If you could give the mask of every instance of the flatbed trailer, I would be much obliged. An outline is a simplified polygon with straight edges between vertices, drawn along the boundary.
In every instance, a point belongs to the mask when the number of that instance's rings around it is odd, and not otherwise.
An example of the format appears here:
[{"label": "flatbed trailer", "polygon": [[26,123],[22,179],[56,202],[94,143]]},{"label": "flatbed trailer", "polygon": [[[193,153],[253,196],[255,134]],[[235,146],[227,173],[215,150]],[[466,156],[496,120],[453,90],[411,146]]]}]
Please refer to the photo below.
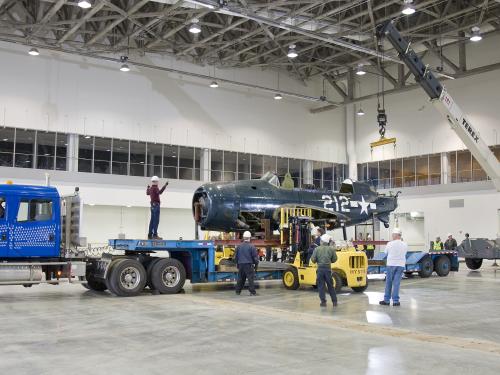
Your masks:
[{"label": "flatbed trailer", "polygon": [[[444,251],[433,251],[429,252],[421,251],[409,251],[406,256],[405,274],[408,278],[415,273],[424,278],[430,277],[434,271],[439,276],[443,277],[448,275],[450,271],[458,271],[459,267],[458,252],[454,251]],[[386,253],[379,253],[372,259],[368,261],[368,274],[382,274],[386,273]]]}]

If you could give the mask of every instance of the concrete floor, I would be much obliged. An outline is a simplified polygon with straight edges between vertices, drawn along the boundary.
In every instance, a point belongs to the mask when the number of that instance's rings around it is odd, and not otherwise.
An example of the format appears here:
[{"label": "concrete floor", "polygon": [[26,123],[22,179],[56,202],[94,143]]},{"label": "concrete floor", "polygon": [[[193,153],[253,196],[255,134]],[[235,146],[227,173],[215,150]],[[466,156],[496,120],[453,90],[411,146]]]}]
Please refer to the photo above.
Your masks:
[{"label": "concrete floor", "polygon": [[340,294],[338,309],[320,309],[317,294],[310,289],[287,291],[277,282],[260,283],[259,297],[235,296],[231,287],[227,285],[185,287],[185,294],[157,296],[147,294],[134,298],[118,298],[105,293],[90,292],[77,285],[21,287],[0,287],[0,374],[216,374],[312,374],[327,373],[374,374],[500,374],[500,273],[487,262],[479,272],[471,272],[461,263],[461,271],[444,278],[421,279],[417,277],[402,281],[402,304],[400,308],[378,306],[383,290],[383,281],[373,281],[365,294]]}]

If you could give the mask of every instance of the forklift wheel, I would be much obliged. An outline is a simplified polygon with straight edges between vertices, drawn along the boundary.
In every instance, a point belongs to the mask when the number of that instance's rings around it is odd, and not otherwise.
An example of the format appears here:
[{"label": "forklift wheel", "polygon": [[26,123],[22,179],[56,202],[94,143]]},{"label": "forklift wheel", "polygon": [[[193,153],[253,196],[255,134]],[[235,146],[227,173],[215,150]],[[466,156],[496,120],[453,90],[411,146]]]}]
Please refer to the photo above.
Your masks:
[{"label": "forklift wheel", "polygon": [[341,291],[343,285],[341,276],[336,272],[334,270],[332,273],[332,277],[333,285],[337,294],[338,293]]},{"label": "forklift wheel", "polygon": [[286,270],[283,275],[283,283],[285,287],[286,288],[290,290],[294,290],[298,289],[299,285],[299,280],[297,271],[295,268],[291,268],[287,270]]}]

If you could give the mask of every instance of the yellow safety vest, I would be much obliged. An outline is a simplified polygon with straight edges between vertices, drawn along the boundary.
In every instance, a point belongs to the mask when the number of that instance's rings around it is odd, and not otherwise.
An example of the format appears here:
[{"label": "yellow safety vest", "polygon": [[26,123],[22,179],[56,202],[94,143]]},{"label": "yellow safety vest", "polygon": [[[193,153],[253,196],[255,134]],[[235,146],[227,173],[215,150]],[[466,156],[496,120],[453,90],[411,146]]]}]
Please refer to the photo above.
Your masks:
[{"label": "yellow safety vest", "polygon": [[364,250],[364,245],[358,244],[357,246],[357,250],[361,251]]},{"label": "yellow safety vest", "polygon": [[439,242],[437,241],[434,242],[433,250],[442,250],[442,246],[441,248],[442,243],[440,240]]},{"label": "yellow safety vest", "polygon": [[372,244],[368,244],[367,246],[367,250],[374,250],[375,248],[376,247]]}]

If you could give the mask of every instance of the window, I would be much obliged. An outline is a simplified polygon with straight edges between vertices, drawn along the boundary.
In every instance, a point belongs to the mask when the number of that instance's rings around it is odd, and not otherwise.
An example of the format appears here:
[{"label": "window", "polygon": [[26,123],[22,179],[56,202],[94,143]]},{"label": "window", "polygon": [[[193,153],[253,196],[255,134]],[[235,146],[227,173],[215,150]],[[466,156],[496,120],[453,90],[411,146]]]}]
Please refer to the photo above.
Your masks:
[{"label": "window", "polygon": [[277,157],[277,165],[276,172],[279,178],[280,177],[282,179],[288,171],[288,160],[287,158]]},{"label": "window", "polygon": [[93,163],[93,156],[94,138],[90,136],[84,136],[80,135],[79,138],[78,164],[78,172],[87,172],[89,173],[93,171],[92,167]]},{"label": "window", "polygon": [[416,174],[417,186],[424,186],[429,184],[429,167],[428,162],[429,162],[427,154],[426,156],[422,156],[416,157]]},{"label": "window", "polygon": [[6,218],[6,199],[4,197],[0,197],[0,220],[1,220]]},{"label": "window", "polygon": [[470,182],[472,178],[472,164],[471,153],[467,150],[463,150],[461,151],[457,151],[457,182]]},{"label": "window", "polygon": [[22,199],[20,203],[17,215],[17,222],[38,221],[48,221],[52,219],[52,201],[43,199],[31,199],[33,200]]},{"label": "window", "polygon": [[163,152],[163,178],[167,178],[176,179],[178,178],[178,158],[177,160],[178,152],[178,146],[170,145],[164,145]]},{"label": "window", "polygon": [[141,176],[141,177],[145,176],[146,166],[145,168],[146,160],[146,142],[134,142],[130,141],[130,175],[133,176]]},{"label": "window", "polygon": [[194,180],[198,180],[197,181],[201,180],[201,161],[203,150],[198,148],[195,148],[194,163]]},{"label": "window", "polygon": [[391,187],[395,188],[402,187],[403,183],[403,177],[402,179],[403,172],[403,168],[402,159],[393,159],[395,160],[391,160]]},{"label": "window", "polygon": [[67,134],[57,133],[56,136],[56,170],[67,170]]},{"label": "window", "polygon": [[163,147],[161,144],[151,143],[147,143],[147,157],[146,176],[155,176],[162,177],[162,157]]},{"label": "window", "polygon": [[289,158],[289,172],[291,175],[294,182],[294,186],[297,188],[301,187],[301,178],[302,174],[301,171],[302,165],[302,161],[298,159]]},{"label": "window", "polygon": [[378,188],[385,189],[387,189],[391,187],[390,182],[391,174],[390,163],[389,159],[384,161],[380,161],[379,164],[379,179]]},{"label": "window", "polygon": [[250,154],[246,153],[238,153],[237,157],[238,159],[238,180],[249,180],[250,178]]},{"label": "window", "polygon": [[35,141],[36,135],[35,131],[30,130],[26,130],[16,129],[15,156],[15,167],[22,168],[33,168],[34,163],[34,159]]},{"label": "window", "polygon": [[322,171],[323,163],[318,161],[314,161],[313,163],[312,161],[313,171],[313,185],[317,188],[322,188]]},{"label": "window", "polygon": [[458,152],[455,151],[448,153],[449,163],[449,172],[450,182],[452,183],[456,183],[457,181],[457,153]]},{"label": "window", "polygon": [[348,171],[347,165],[343,164],[335,164],[334,169],[335,174],[334,175],[334,190],[337,191],[341,188],[340,187],[341,183],[347,178],[347,169]]},{"label": "window", "polygon": [[211,181],[223,181],[223,151],[215,150],[211,150]]},{"label": "window", "polygon": [[117,139],[113,139],[112,154],[112,174],[121,175],[128,175],[129,151],[129,141]]},{"label": "window", "polygon": [[263,157],[262,155],[258,155],[252,154],[251,157],[251,179],[258,179],[262,177],[263,165]]},{"label": "window", "polygon": [[368,163],[368,181],[375,187],[379,186],[378,185],[379,174],[378,173],[378,162],[370,162],[372,163]]},{"label": "window", "polygon": [[415,159],[414,157],[410,157],[408,158],[404,158],[403,161],[403,187],[410,187],[415,186]]},{"label": "window", "polygon": [[264,173],[270,172],[272,173],[276,173],[276,157],[272,156],[263,156],[263,165]]},{"label": "window", "polygon": [[441,155],[439,154],[429,155],[429,184],[433,185],[442,183],[441,182]]},{"label": "window", "polygon": [[179,146],[179,179],[189,180],[193,180],[194,168],[194,147],[189,147]]},{"label": "window", "polygon": [[368,164],[366,163],[361,163],[363,164],[358,164],[358,180],[361,181],[367,181],[368,179]]},{"label": "window", "polygon": [[223,179],[225,181],[232,181],[236,180],[237,164],[237,154],[236,152],[224,151],[224,155],[223,172],[224,170]]},{"label": "window", "polygon": [[0,166],[9,167],[13,167],[14,157],[14,147],[15,129],[7,128],[0,128]]},{"label": "window", "polygon": [[107,138],[98,138],[96,137],[94,141],[94,155],[93,172],[96,173],[109,174],[111,170],[111,139]]},{"label": "window", "polygon": [[474,157],[473,155],[472,157],[472,181],[483,181],[487,180],[487,176],[485,172]]},{"label": "window", "polygon": [[36,139],[37,141],[37,158],[36,169],[55,169],[55,151],[56,137],[56,133],[50,132],[42,132],[38,131]]},{"label": "window", "polygon": [[323,188],[328,190],[332,190],[333,188],[333,170],[334,166],[333,163],[329,163],[325,162],[321,164],[323,164]]}]

